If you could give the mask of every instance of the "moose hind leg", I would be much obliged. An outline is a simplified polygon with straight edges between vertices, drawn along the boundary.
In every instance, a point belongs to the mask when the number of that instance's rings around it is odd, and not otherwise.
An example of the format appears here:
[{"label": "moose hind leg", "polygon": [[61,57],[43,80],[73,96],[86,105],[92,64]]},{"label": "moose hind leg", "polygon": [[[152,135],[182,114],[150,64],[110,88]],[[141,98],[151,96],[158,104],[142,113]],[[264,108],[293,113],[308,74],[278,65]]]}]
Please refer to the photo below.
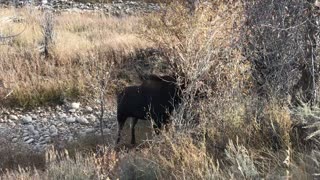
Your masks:
[{"label": "moose hind leg", "polygon": [[121,137],[121,132],[124,126],[126,119],[126,117],[118,116],[118,135],[116,143],[117,145],[120,141]]},{"label": "moose hind leg", "polygon": [[138,120],[138,118],[133,118],[132,122],[131,133],[131,144],[135,144],[136,143],[135,140],[135,125],[137,124]]}]

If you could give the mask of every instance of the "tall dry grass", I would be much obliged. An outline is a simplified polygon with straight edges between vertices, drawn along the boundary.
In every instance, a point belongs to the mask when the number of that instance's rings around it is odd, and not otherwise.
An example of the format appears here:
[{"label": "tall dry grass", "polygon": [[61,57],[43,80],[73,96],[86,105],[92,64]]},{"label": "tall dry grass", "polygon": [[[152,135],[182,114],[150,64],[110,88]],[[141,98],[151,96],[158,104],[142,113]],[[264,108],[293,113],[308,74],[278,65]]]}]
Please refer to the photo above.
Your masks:
[{"label": "tall dry grass", "polygon": [[[266,100],[251,92],[252,80],[250,69],[252,65],[246,62],[236,42],[240,35],[239,30],[243,19],[242,4],[237,1],[214,1],[210,7],[202,3],[192,16],[182,4],[174,3],[163,12],[152,14],[143,18],[132,17],[131,22],[135,20],[140,23],[137,29],[130,25],[126,28],[127,32],[133,33],[138,38],[142,36],[148,40],[141,40],[141,45],[133,46],[137,42],[132,42],[131,47],[141,48],[149,46],[156,47],[162,51],[162,60],[170,67],[172,72],[180,76],[180,81],[187,83],[184,102],[171,116],[175,126],[173,131],[158,136],[154,139],[132,149],[118,152],[111,149],[113,145],[109,145],[106,152],[96,156],[92,155],[76,157],[82,160],[70,159],[58,161],[67,165],[59,164],[57,168],[55,163],[49,164],[47,171],[56,170],[52,177],[61,177],[58,172],[71,177],[89,177],[81,175],[92,175],[98,173],[98,177],[155,179],[269,179],[304,179],[317,178],[319,174],[319,146],[318,142],[319,126],[317,121],[319,117],[318,109],[313,109],[309,107],[299,108],[292,107],[286,102],[281,102],[276,99]],[[73,67],[83,67],[79,64],[90,64],[90,60],[96,57],[110,57],[103,47],[112,48],[101,42],[97,35],[94,44],[88,38],[92,30],[98,33],[107,27],[108,23],[97,29],[100,23],[95,24],[98,20],[92,20],[92,15],[78,15],[79,19],[74,22],[78,26],[72,25],[63,39],[70,37],[76,37],[83,43],[73,46],[78,49],[71,53],[58,51],[53,48],[52,59],[56,59],[57,68],[63,67],[66,76]],[[102,18],[102,22],[107,21],[113,25],[107,29],[119,33],[117,23],[128,20]],[[77,78],[81,77],[82,83],[86,82],[83,74],[89,74],[91,66],[86,66],[88,71],[76,70]],[[121,51],[122,46],[124,54],[131,54],[130,48],[123,46],[127,41],[116,48]],[[72,19],[63,18],[63,22],[58,20],[63,14],[57,17],[56,21],[62,23],[64,28]],[[88,56],[80,54],[87,48],[95,49]],[[207,94],[202,98],[195,100],[196,92],[201,92]],[[74,170],[71,166],[76,166],[78,162],[86,162],[81,168]],[[6,177],[15,176],[25,173],[9,172]],[[66,44],[71,43],[68,50],[72,51],[73,43],[65,41]],[[57,32],[61,24],[56,23]],[[78,172],[68,174],[66,170]],[[118,25],[127,27],[126,23]],[[77,21],[83,18],[84,22]],[[59,42],[57,37],[55,45]],[[78,60],[73,54],[77,54]]]},{"label": "tall dry grass", "polygon": [[151,43],[139,37],[141,29],[141,17],[128,17],[120,19],[115,17],[107,17],[102,14],[96,13],[70,13],[66,12],[59,14],[53,14],[53,21],[54,30],[53,43],[50,47],[49,51],[50,57],[46,59],[41,54],[41,50],[44,37],[43,36],[41,26],[44,20],[44,13],[40,11],[26,8],[18,9],[10,9],[2,8],[0,12],[1,17],[1,21],[0,31],[3,36],[9,36],[19,32],[23,32],[19,35],[10,39],[6,39],[0,47],[0,77],[8,91],[13,90],[13,94],[5,99],[8,103],[15,105],[28,106],[40,105],[49,102],[55,102],[64,97],[78,97],[85,94],[88,89],[88,84],[93,81],[95,75],[87,70],[93,67],[94,62],[113,61],[119,61],[123,58],[135,53],[136,50],[151,47]]}]

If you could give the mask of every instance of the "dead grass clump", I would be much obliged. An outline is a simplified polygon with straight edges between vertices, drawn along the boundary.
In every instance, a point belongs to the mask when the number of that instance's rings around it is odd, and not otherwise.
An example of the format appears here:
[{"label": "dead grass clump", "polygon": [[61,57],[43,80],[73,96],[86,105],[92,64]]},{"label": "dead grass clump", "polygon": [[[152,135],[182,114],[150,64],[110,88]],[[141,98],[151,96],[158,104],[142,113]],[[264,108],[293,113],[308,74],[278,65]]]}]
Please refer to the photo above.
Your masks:
[{"label": "dead grass clump", "polygon": [[56,180],[60,179],[64,179],[68,180],[75,179],[83,180],[92,179],[96,179],[98,178],[97,169],[96,170],[94,159],[92,155],[87,155],[89,156],[85,157],[80,154],[76,154],[75,158],[70,158],[67,151],[66,150],[64,154],[59,153],[54,150],[52,150],[47,152],[47,162],[49,165],[47,169],[46,170],[46,175],[48,179]]},{"label": "dead grass clump", "polygon": [[138,152],[134,152],[130,153],[123,158],[119,159],[119,165],[120,177],[126,178],[130,177],[141,178],[161,179],[165,178],[174,179],[206,179],[210,177],[208,173],[211,164],[210,159],[206,155],[204,150],[198,147],[194,146],[191,139],[187,137],[180,137],[173,140],[167,137],[163,137],[163,141],[157,142],[152,143],[149,148],[142,149]]},{"label": "dead grass clump", "polygon": [[44,169],[45,167],[45,157],[43,153],[38,153],[29,148],[24,145],[20,144],[14,144],[7,140],[2,138],[0,138],[0,144],[1,142],[0,151],[0,172],[2,173],[7,171],[8,170],[20,170],[24,168],[30,168],[31,171],[33,168]]},{"label": "dead grass clump", "polygon": [[[62,96],[71,98],[75,97],[91,95],[92,89],[90,85],[95,79],[96,64],[105,61],[122,63],[123,59],[132,56],[139,49],[143,49],[153,46],[150,42],[145,40],[138,35],[142,28],[140,17],[130,17],[124,18],[108,17],[99,13],[74,13],[64,12],[60,14],[53,14],[54,23],[52,41],[55,42],[48,47],[49,56],[45,58],[42,54],[43,39],[42,26],[44,19],[44,13],[40,11],[27,8],[15,9],[8,9],[2,8],[1,13],[2,19],[0,29],[3,36],[15,34],[15,32],[23,32],[18,36],[13,38],[0,47],[0,78],[7,86],[6,88],[13,90],[10,97],[6,98],[8,103],[13,105],[36,106],[46,104],[46,102],[59,102],[60,100],[53,101]],[[18,16],[22,20],[14,21]]]},{"label": "dead grass clump", "polygon": [[80,154],[76,154],[75,158],[69,158],[67,150],[62,153],[52,149],[47,151],[45,161],[46,165],[46,169],[43,170],[35,169],[31,171],[27,167],[27,169],[10,170],[0,176],[0,179],[4,178],[5,179],[30,179],[41,180],[39,179],[46,180],[58,180],[63,179],[67,180],[76,179],[81,179],[85,180],[90,179],[99,179],[98,173],[95,163],[95,157],[91,154],[84,156]]}]

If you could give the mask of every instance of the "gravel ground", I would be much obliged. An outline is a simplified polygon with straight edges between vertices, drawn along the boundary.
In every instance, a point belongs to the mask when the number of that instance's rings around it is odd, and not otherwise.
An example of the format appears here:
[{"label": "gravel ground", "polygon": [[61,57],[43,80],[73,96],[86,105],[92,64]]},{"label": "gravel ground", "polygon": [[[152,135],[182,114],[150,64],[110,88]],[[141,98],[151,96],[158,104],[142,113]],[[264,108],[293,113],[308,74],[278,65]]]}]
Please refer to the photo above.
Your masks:
[{"label": "gravel ground", "polygon": [[[160,10],[160,5],[153,3],[147,3],[140,1],[124,1],[126,2],[119,1],[115,1],[112,3],[83,3],[66,0],[42,0],[41,3],[36,4],[30,0],[21,0],[15,1],[0,0],[0,4],[7,6],[13,6],[20,7],[32,5],[39,9],[48,9],[54,11],[76,11],[80,12],[91,11],[97,11],[102,12],[108,15],[115,16],[132,15],[142,13],[148,13]],[[13,4],[14,1],[16,4]]]},{"label": "gravel ground", "polygon": [[[13,110],[1,109],[0,112],[0,137],[4,137],[14,143],[23,143],[31,146],[35,150],[44,150],[46,147],[54,142],[53,140],[61,142],[71,142],[83,136],[93,134],[100,135],[100,124],[98,119],[99,113],[98,108],[87,106],[82,107],[79,103],[71,103],[67,106],[58,106],[54,108],[40,108],[30,111],[22,111],[18,109]],[[108,111],[107,109],[104,119],[105,126],[104,127],[104,134],[107,136],[112,136],[117,128],[116,116],[115,111]]]}]

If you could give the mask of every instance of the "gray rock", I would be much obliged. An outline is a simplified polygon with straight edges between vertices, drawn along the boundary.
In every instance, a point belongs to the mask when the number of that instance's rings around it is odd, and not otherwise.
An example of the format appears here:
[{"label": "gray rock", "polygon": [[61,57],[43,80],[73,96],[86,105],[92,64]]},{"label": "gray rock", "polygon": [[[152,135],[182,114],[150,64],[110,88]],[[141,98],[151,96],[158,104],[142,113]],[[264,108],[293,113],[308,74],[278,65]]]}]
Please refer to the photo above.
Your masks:
[{"label": "gray rock", "polygon": [[88,134],[94,133],[96,131],[95,128],[89,128],[85,130],[85,133]]},{"label": "gray rock", "polygon": [[32,117],[27,115],[28,116],[22,116],[22,121],[24,124],[28,124],[33,122],[32,119]]},{"label": "gray rock", "polygon": [[35,139],[31,138],[25,142],[29,144],[31,143],[35,141],[33,140]]},{"label": "gray rock", "polygon": [[70,109],[69,112],[71,113],[75,113],[76,111],[76,109]]},{"label": "gray rock", "polygon": [[57,136],[58,134],[58,129],[53,125],[51,125],[49,129],[49,130],[51,134],[51,136]]},{"label": "gray rock", "polygon": [[46,131],[43,131],[44,136],[49,136],[50,134],[49,130],[44,130]]},{"label": "gray rock", "polygon": [[39,137],[39,133],[36,129],[35,131],[33,131],[34,136],[37,138]]},{"label": "gray rock", "polygon": [[86,132],[85,131],[81,131],[80,133],[79,131],[79,136],[82,137],[86,136]]},{"label": "gray rock", "polygon": [[85,109],[85,110],[87,113],[91,113],[93,110],[90,106],[86,106]]},{"label": "gray rock", "polygon": [[67,123],[72,123],[76,122],[76,118],[74,117],[67,117],[65,121]]},{"label": "gray rock", "polygon": [[12,141],[14,143],[16,143],[18,140],[18,138],[13,138]]},{"label": "gray rock", "polygon": [[30,139],[30,138],[31,137],[27,136],[23,138],[23,141],[26,141]]},{"label": "gray rock", "polygon": [[14,120],[18,120],[18,117],[15,115],[9,115],[9,119]]},{"label": "gray rock", "polygon": [[46,118],[42,118],[41,122],[48,122],[48,119]]},{"label": "gray rock", "polygon": [[112,131],[108,128],[104,128],[103,130],[104,134],[110,134],[111,132]]},{"label": "gray rock", "polygon": [[38,143],[36,144],[35,144],[33,149],[36,151],[40,151],[42,148],[40,144]]},{"label": "gray rock", "polygon": [[78,102],[74,102],[72,103],[71,103],[70,107],[71,109],[75,109],[75,110],[80,108],[80,103]]},{"label": "gray rock", "polygon": [[51,137],[46,137],[45,140],[46,144],[47,143],[51,141]]},{"label": "gray rock", "polygon": [[63,127],[64,125],[64,124],[60,122],[61,123],[57,123],[56,126],[59,127]]},{"label": "gray rock", "polygon": [[9,125],[13,127],[16,126],[16,123],[15,123],[11,121],[10,123],[9,121]]},{"label": "gray rock", "polygon": [[[111,134],[111,130],[108,128],[104,128],[103,131],[104,135],[109,134]],[[101,132],[99,128],[98,132],[97,130],[95,134],[97,135],[101,135]]]},{"label": "gray rock", "polygon": [[46,138],[42,136],[39,138],[39,140],[40,142],[44,140]]},{"label": "gray rock", "polygon": [[96,120],[97,119],[95,115],[91,114],[87,116],[87,119],[92,122],[95,122]]},{"label": "gray rock", "polygon": [[77,119],[77,123],[78,122],[81,124],[85,125],[89,124],[89,122],[86,118],[82,117],[78,117]]},{"label": "gray rock", "polygon": [[72,142],[74,139],[72,135],[69,136],[67,141],[70,142]]},{"label": "gray rock", "polygon": [[34,132],[35,131],[35,127],[31,124],[26,126],[27,128],[30,132]]},{"label": "gray rock", "polygon": [[67,115],[63,113],[59,115],[59,119],[62,120],[66,119],[67,117]]}]

